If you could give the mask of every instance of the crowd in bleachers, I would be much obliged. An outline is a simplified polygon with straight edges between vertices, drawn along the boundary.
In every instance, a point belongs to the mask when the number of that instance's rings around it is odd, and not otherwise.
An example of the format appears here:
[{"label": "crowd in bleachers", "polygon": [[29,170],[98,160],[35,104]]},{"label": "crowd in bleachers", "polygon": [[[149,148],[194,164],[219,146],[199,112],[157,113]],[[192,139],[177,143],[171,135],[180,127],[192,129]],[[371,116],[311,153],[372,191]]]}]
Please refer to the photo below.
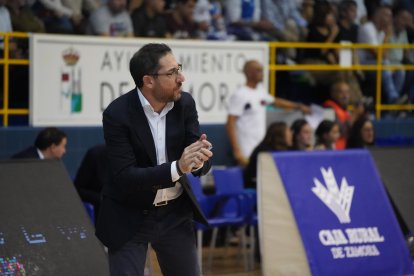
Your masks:
[{"label": "crowd in bleachers", "polygon": [[[388,43],[406,44],[414,42],[413,2],[408,0],[235,0],[59,0],[0,0],[0,32],[11,31],[110,36],[117,37],[158,37],[163,38],[220,40],[312,42],[343,42],[377,44]],[[287,73],[288,79],[281,72],[278,77],[283,81],[278,83],[277,91],[282,97],[297,101],[323,103],[328,97],[329,93],[327,88],[337,79],[344,79],[352,86],[352,102],[372,103],[375,96],[375,72],[367,71],[311,71]],[[382,76],[383,103],[403,104],[413,102],[414,94],[414,72],[401,70],[384,70]],[[278,63],[337,64],[340,56],[339,49],[292,49],[278,52]],[[384,51],[383,64],[414,64],[414,50],[395,48]],[[374,49],[362,49],[352,55],[352,63],[357,64],[376,64],[377,54]],[[292,85],[301,91],[294,95]]]},{"label": "crowd in bleachers", "polygon": [[[357,30],[372,19],[378,6],[388,6],[394,11],[395,24],[384,26],[396,40],[402,39],[402,31],[407,29],[409,41],[413,39],[413,28],[412,15],[414,11],[414,4],[408,0],[299,0],[293,1],[285,0],[131,0],[1,0],[0,4],[1,20],[0,25],[1,31],[38,32],[118,36],[192,38],[220,40],[245,40],[331,42],[345,40],[353,42],[360,40]],[[328,62],[335,62],[335,54],[329,51],[311,56],[324,59]]]}]

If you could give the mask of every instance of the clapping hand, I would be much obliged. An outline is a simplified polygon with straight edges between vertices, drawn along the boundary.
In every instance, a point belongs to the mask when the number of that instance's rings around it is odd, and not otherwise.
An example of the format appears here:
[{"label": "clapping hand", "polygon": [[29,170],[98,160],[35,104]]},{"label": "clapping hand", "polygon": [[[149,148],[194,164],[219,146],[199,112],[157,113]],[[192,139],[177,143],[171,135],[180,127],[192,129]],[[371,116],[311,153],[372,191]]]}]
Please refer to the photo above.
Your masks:
[{"label": "clapping hand", "polygon": [[207,139],[206,134],[202,134],[199,140],[193,143],[184,149],[184,151],[181,157],[177,162],[181,172],[186,173],[196,170],[200,168],[204,165],[204,162],[209,160],[213,155],[212,150],[212,145]]}]

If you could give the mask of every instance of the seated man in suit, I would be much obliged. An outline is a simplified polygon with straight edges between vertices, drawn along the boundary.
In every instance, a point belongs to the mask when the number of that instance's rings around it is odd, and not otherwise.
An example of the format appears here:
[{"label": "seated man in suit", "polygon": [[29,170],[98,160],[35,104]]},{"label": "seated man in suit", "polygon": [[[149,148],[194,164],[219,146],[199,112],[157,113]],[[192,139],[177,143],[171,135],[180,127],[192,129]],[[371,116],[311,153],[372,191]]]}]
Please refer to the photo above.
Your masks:
[{"label": "seated man in suit", "polygon": [[88,149],[87,153],[85,155],[77,172],[74,182],[76,188],[79,195],[84,202],[88,202],[92,204],[94,208],[94,215],[96,220],[98,216],[100,206],[102,189],[105,183],[110,181],[110,177],[108,169],[107,160],[107,150],[105,144],[98,144]]},{"label": "seated man in suit", "polygon": [[11,158],[16,159],[22,158],[27,159],[61,159],[66,152],[67,136],[63,131],[57,128],[53,127],[49,127],[42,130],[38,135],[35,141],[34,145],[24,150],[13,155]]}]

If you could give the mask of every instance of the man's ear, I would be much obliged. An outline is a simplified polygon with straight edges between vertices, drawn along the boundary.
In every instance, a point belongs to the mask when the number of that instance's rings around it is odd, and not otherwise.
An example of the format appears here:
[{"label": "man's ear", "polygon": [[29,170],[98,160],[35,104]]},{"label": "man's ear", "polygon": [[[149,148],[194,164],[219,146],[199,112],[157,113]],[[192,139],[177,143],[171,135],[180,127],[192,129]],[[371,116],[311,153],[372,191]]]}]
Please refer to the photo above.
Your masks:
[{"label": "man's ear", "polygon": [[150,76],[146,75],[143,78],[143,86],[149,88],[153,88],[154,82],[154,78]]}]

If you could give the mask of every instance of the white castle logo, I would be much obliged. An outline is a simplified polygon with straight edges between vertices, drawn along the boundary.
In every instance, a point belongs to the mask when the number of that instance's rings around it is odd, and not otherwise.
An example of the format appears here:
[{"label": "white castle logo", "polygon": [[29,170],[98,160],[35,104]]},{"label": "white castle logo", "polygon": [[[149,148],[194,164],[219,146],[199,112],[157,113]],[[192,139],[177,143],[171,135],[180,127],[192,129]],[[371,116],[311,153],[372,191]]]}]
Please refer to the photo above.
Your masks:
[{"label": "white castle logo", "polygon": [[350,223],[351,221],[350,215],[349,215],[355,186],[349,186],[347,181],[345,177],[342,178],[340,188],[337,182],[331,167],[326,170],[325,168],[321,167],[321,171],[326,187],[316,178],[313,179],[315,185],[312,189],[313,193],[336,215],[340,223]]}]

